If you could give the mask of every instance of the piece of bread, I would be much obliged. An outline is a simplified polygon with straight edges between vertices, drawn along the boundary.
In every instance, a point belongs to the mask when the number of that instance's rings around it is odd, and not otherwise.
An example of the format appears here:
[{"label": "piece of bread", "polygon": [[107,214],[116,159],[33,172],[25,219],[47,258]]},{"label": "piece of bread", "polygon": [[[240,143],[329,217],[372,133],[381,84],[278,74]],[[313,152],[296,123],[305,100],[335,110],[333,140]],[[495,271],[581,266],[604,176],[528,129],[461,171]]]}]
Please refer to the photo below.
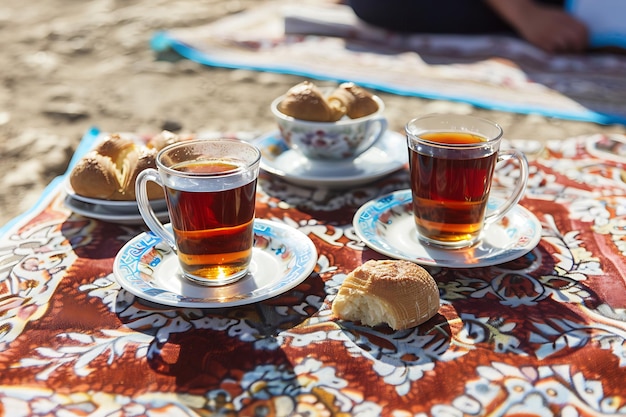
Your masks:
[{"label": "piece of bread", "polygon": [[97,199],[108,199],[117,193],[119,188],[119,180],[115,165],[111,159],[101,155],[94,151],[91,151],[80,160],[70,174],[70,183],[76,194]]},{"label": "piece of bread", "polygon": [[323,122],[335,122],[345,116],[354,119],[373,114],[379,110],[379,106],[371,93],[352,82],[343,83],[326,98],[321,91],[313,82],[305,81],[290,88],[285,96],[278,105],[278,110],[284,114],[300,120]]},{"label": "piece of bread", "polygon": [[[157,169],[156,160],[157,151],[153,148],[149,148],[145,149],[142,149],[140,153],[133,163],[122,187],[125,196],[132,200],[136,199],[135,186],[136,180],[139,173],[147,168]],[[147,193],[149,199],[155,199],[164,198],[163,190],[161,186],[149,180],[146,185]]]},{"label": "piece of bread", "polygon": [[178,135],[170,131],[164,130],[158,134],[151,137],[146,144],[147,148],[152,149],[159,151],[165,147],[178,142],[182,140],[187,140],[192,139],[192,137],[188,137],[184,139]]},{"label": "piece of bread", "polygon": [[285,96],[278,105],[278,110],[282,113],[300,120],[320,122],[333,122],[339,120],[344,114],[341,109],[334,108],[329,105],[320,89],[314,84],[308,81],[304,81],[290,88]]},{"label": "piece of bread", "polygon": [[349,273],[342,284],[332,304],[332,311],[339,319],[359,322],[368,326],[376,326],[382,324],[386,324],[394,330],[401,330],[417,326],[434,316],[438,312],[440,299],[437,284],[429,273],[423,268],[412,262],[401,260],[370,260]]},{"label": "piece of bread", "polygon": [[331,107],[336,107],[343,108],[346,115],[350,118],[354,119],[366,116],[377,112],[379,108],[378,104],[374,99],[372,94],[363,88],[351,82],[343,83],[335,90],[334,90],[327,100]]},{"label": "piece of bread", "polygon": [[[127,137],[117,134],[112,134],[81,159],[72,170],[69,178],[70,184],[76,194],[89,198],[118,201],[128,201],[135,200],[135,181],[139,172],[149,167],[156,168],[156,155],[159,148],[156,143],[149,147],[142,145]],[[152,183],[147,183],[148,199],[164,199],[164,191],[159,185]],[[174,142],[172,135],[166,135],[168,140],[157,143],[163,146]]]}]

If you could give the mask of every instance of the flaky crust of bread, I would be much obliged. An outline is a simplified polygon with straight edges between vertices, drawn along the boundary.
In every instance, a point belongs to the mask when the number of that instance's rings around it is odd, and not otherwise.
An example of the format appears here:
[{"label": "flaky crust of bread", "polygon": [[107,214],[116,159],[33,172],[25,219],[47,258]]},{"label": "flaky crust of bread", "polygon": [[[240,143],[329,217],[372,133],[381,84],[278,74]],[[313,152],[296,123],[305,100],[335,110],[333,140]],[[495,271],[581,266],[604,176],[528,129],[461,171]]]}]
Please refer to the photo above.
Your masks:
[{"label": "flaky crust of bread", "polygon": [[127,137],[117,134],[113,134],[101,142],[94,148],[94,151],[102,156],[110,158],[115,164],[121,164],[128,154],[136,151],[137,147],[134,141]]},{"label": "flaky crust of bread", "polygon": [[[150,146],[143,146],[128,138],[117,134],[112,134],[81,159],[70,173],[69,181],[75,193],[82,196],[97,199],[120,201],[128,201],[135,200],[135,181],[139,172],[149,167],[156,168],[156,154],[163,147],[175,141],[172,133],[166,135],[162,132],[159,136],[166,139],[153,142]],[[161,187],[153,183],[147,183],[148,199],[164,199],[164,193]]]},{"label": "flaky crust of bread", "polygon": [[423,268],[412,262],[401,260],[370,260],[349,273],[342,284],[332,304],[332,311],[339,319],[359,322],[368,326],[375,326],[385,324],[395,330],[401,330],[417,326],[433,317],[438,311],[440,301],[438,287],[431,275]]}]

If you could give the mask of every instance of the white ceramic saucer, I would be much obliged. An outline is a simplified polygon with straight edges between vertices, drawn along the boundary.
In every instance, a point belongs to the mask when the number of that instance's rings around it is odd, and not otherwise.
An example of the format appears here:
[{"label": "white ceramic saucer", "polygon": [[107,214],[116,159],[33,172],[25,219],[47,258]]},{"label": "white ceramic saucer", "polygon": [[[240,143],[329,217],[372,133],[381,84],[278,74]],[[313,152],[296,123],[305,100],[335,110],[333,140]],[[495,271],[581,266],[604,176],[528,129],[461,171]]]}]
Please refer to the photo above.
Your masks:
[{"label": "white ceramic saucer", "polygon": [[524,207],[517,205],[507,213],[504,219],[485,228],[482,240],[472,247],[457,249],[445,249],[426,245],[419,240],[412,213],[412,198],[410,190],[400,190],[373,200],[363,205],[354,216],[353,224],[356,233],[366,245],[380,253],[396,259],[403,259],[426,265],[456,268],[466,268],[481,267],[503,263],[523,256],[537,245],[541,237],[541,225],[538,219]]},{"label": "white ceramic saucer", "polygon": [[260,148],[262,155],[261,168],[266,171],[283,179],[288,182],[298,185],[313,187],[338,188],[365,184],[390,174],[402,168],[408,161],[408,155],[405,136],[388,130],[374,146],[352,161],[322,161],[308,159],[298,152],[289,148],[277,130],[257,139],[253,142]]},{"label": "white ceramic saucer", "polygon": [[152,233],[143,233],[130,240],[118,253],[114,262],[114,274],[120,286],[140,298],[160,304],[177,307],[218,308],[237,306],[258,302],[281,294],[295,287],[310,275],[317,263],[317,252],[313,243],[305,234],[294,228],[283,224],[261,219],[255,219],[254,227],[255,239],[250,270],[247,276],[234,283],[219,287],[205,287],[192,283],[182,276],[176,255],[162,240]]},{"label": "white ceramic saucer", "polygon": [[[113,209],[108,205],[103,205],[86,202],[76,199],[68,195],[64,201],[65,205],[74,212],[85,217],[91,218],[117,224],[133,225],[144,224],[144,221],[138,210],[136,202],[134,206],[134,210],[124,211]],[[155,215],[163,222],[169,222],[169,217],[167,207],[161,208],[155,207]]]},{"label": "white ceramic saucer", "polygon": [[[135,214],[139,212],[136,200],[124,201],[106,200],[87,197],[77,194],[76,193],[71,186],[68,178],[64,183],[64,187],[67,194],[74,200],[104,208],[111,213],[116,212],[122,214]],[[160,211],[167,210],[166,200],[164,199],[151,200],[151,204],[156,211]]]}]

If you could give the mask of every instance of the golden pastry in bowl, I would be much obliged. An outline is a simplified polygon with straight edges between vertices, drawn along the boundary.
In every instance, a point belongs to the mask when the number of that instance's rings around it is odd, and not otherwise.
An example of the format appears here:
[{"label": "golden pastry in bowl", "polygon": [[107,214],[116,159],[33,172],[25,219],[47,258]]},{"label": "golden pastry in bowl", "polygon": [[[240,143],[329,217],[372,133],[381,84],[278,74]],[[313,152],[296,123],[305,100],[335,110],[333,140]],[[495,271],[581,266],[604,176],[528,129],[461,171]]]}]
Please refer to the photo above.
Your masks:
[{"label": "golden pastry in bowl", "polygon": [[334,108],[341,108],[349,118],[354,119],[364,117],[377,112],[380,106],[374,96],[367,90],[353,83],[350,82],[341,84],[338,88],[334,90],[328,98],[329,105]]},{"label": "golden pastry in bowl", "polygon": [[290,88],[286,94],[275,99],[271,105],[271,109],[285,143],[308,158],[322,160],[342,160],[355,158],[373,146],[384,134],[387,128],[387,121],[384,115],[384,103],[379,97],[352,83],[344,83],[326,95],[320,88],[310,81],[305,81]]},{"label": "golden pastry in bowl", "polygon": [[322,92],[316,85],[308,81],[305,81],[291,88],[284,97],[281,98],[277,104],[277,110],[283,114],[300,120],[316,122],[335,122],[345,115],[345,110],[336,105],[331,106]]}]

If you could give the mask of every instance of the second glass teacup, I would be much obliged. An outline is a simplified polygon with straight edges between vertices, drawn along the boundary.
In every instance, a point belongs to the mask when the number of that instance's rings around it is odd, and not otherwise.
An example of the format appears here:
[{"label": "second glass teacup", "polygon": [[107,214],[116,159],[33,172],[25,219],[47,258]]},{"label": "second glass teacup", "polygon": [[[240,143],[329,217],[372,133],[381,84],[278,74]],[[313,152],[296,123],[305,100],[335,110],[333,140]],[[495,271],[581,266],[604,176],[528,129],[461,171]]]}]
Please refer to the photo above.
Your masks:
[{"label": "second glass teacup", "polygon": [[[428,244],[441,247],[456,248],[471,246],[479,241],[484,227],[500,219],[519,202],[525,190],[528,179],[528,163],[523,153],[517,150],[500,150],[503,131],[499,125],[488,120],[471,116],[447,114],[434,114],[414,119],[408,122],[406,129],[409,158],[413,213],[420,240]],[[508,198],[491,212],[486,214],[493,176],[497,162],[516,158],[519,168],[519,179]]]}]

